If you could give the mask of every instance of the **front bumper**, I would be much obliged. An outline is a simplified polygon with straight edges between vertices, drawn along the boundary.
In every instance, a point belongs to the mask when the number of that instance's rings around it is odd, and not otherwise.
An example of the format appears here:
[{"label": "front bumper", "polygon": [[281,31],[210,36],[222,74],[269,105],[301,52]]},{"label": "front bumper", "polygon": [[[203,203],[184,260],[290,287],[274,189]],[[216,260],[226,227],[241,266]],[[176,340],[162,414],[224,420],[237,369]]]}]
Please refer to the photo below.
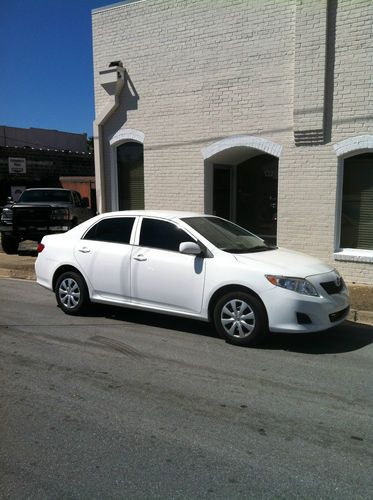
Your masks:
[{"label": "front bumper", "polygon": [[[339,293],[329,294],[319,286],[320,278],[317,280],[310,280],[318,290],[320,296],[316,297],[299,294],[279,287],[274,287],[270,290],[262,294],[262,299],[266,307],[270,331],[275,332],[316,332],[325,330],[333,327],[341,323],[348,317],[350,305],[348,290],[345,286]],[[328,281],[329,272],[321,279]]]},{"label": "front bumper", "polygon": [[13,232],[13,225],[9,224],[0,223],[0,232],[9,233]]},{"label": "front bumper", "polygon": [[16,226],[3,224],[0,225],[0,232],[9,235],[11,235],[20,239],[27,239],[36,240],[41,238],[39,237],[49,234],[54,234],[58,233],[65,232],[71,229],[72,225],[71,221],[60,221],[56,220],[45,224],[25,225]]}]

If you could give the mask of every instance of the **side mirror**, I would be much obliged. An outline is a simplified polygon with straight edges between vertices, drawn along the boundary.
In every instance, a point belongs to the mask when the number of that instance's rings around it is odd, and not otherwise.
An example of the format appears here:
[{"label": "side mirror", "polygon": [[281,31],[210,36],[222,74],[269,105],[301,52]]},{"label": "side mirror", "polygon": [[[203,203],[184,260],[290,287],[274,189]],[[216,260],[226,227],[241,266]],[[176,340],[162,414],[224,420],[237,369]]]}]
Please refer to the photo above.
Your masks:
[{"label": "side mirror", "polygon": [[10,196],[8,197],[7,198],[7,203],[12,203],[13,202],[13,198]]},{"label": "side mirror", "polygon": [[184,254],[191,255],[199,255],[203,252],[201,248],[197,243],[193,242],[181,242],[179,246],[179,252]]},{"label": "side mirror", "polygon": [[89,207],[89,201],[87,197],[83,197],[85,198],[82,198],[81,205],[84,209],[85,208]]}]

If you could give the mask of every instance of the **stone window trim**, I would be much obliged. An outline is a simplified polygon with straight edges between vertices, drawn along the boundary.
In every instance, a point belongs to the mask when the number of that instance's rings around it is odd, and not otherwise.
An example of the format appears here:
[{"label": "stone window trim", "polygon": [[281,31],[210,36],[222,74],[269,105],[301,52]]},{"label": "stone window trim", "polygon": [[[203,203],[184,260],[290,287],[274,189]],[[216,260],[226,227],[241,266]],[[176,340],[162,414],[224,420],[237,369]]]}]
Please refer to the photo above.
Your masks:
[{"label": "stone window trim", "polygon": [[341,261],[363,263],[373,263],[373,249],[371,250],[350,248],[340,248],[340,225],[342,206],[343,186],[344,160],[351,157],[366,153],[373,153],[373,135],[363,135],[361,136],[351,137],[334,145],[334,150],[338,159],[338,173],[337,196],[336,210],[335,229],[335,244],[334,259],[337,261]]},{"label": "stone window trim", "polygon": [[276,157],[279,158],[282,151],[282,146],[264,138],[252,136],[241,135],[239,136],[234,136],[225,138],[214,143],[202,149],[201,152],[204,160],[207,160],[219,152],[236,147],[246,147],[258,150]]},{"label": "stone window trim", "polygon": [[145,134],[142,132],[134,129],[130,129],[122,128],[115,133],[112,137],[109,142],[111,147],[117,147],[125,142],[138,142],[144,144]]},{"label": "stone window trim", "polygon": [[119,210],[118,189],[118,182],[117,159],[117,148],[121,145],[127,142],[135,142],[139,143],[144,144],[145,138],[144,132],[134,129],[125,128],[121,128],[113,135],[109,141],[110,147],[110,167],[111,189],[111,211],[115,211]]}]

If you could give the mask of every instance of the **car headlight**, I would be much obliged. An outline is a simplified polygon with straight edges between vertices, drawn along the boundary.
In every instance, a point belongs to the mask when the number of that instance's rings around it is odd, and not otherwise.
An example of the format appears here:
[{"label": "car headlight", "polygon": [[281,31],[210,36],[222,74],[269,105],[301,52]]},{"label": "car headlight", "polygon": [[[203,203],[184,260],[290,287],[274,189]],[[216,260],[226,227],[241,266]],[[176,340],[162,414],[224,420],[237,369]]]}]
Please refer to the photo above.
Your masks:
[{"label": "car headlight", "polygon": [[1,221],[4,222],[12,222],[13,218],[13,213],[12,209],[8,208],[4,208],[1,215]]},{"label": "car headlight", "polygon": [[343,281],[343,279],[341,275],[337,269],[335,267],[333,270],[337,278],[338,280],[338,278]]},{"label": "car headlight", "polygon": [[305,295],[317,297],[319,294],[315,288],[308,280],[300,278],[295,278],[282,276],[266,275],[267,280],[272,284],[279,287]]},{"label": "car headlight", "polygon": [[57,209],[52,209],[51,218],[51,220],[69,220],[69,210],[66,208],[59,208]]}]

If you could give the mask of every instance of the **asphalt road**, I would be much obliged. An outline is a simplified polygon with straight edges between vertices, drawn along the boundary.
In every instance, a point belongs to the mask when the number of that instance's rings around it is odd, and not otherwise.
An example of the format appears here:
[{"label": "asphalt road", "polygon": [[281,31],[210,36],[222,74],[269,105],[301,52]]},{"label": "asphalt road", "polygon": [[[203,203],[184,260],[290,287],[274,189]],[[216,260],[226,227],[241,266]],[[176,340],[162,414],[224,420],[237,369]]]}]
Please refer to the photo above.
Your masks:
[{"label": "asphalt road", "polygon": [[74,318],[65,315],[57,308],[53,295],[33,282],[2,279],[0,285],[0,499],[100,498],[150,499],[233,499],[238,498],[369,499],[373,497],[373,328],[349,323],[324,333],[311,335],[272,335],[261,349],[235,348],[218,339],[207,324],[134,311],[96,306],[90,316]]}]

